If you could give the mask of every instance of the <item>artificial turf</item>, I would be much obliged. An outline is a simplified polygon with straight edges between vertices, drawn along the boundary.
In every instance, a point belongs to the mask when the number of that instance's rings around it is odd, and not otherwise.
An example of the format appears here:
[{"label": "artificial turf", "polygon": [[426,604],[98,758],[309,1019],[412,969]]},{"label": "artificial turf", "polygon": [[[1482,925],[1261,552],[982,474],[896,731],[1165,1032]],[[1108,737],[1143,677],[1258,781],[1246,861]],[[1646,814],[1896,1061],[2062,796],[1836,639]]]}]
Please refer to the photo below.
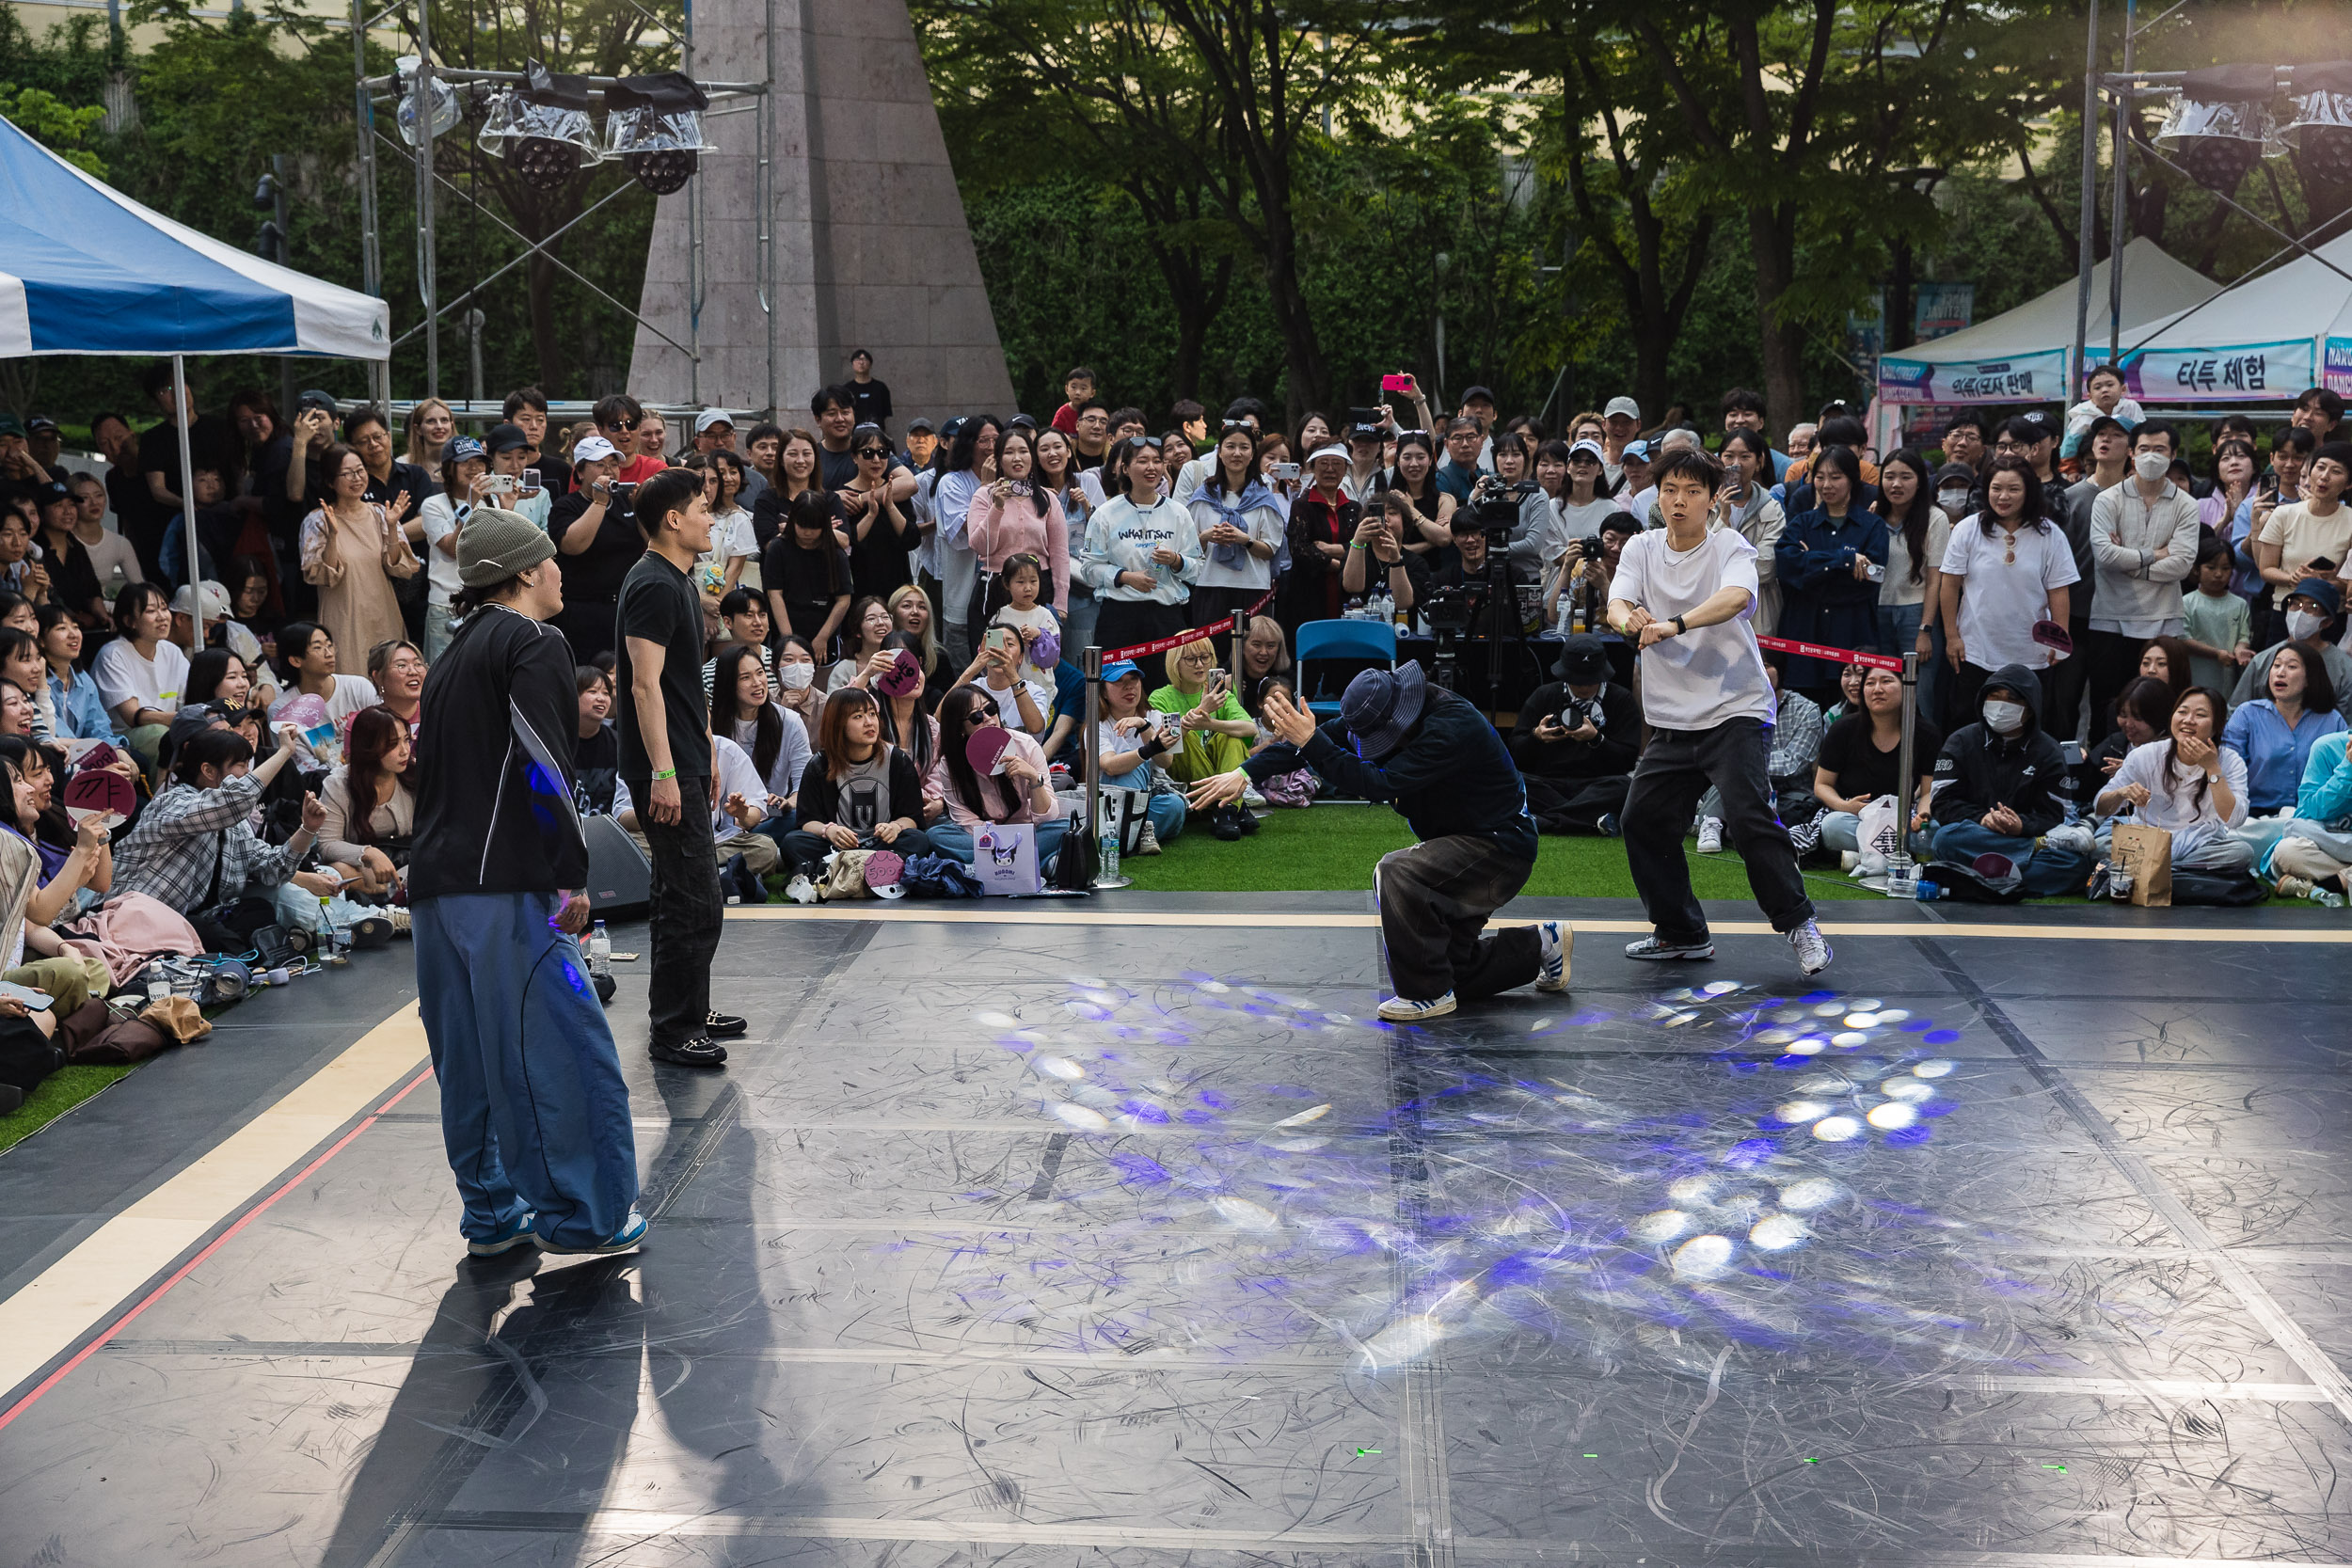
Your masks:
[{"label": "artificial turf", "polygon": [[[1403,818],[1385,805],[1327,803],[1308,808],[1263,810],[1261,832],[1236,843],[1223,843],[1194,824],[1156,856],[1125,856],[1120,869],[1139,890],[1179,892],[1369,891],[1374,864],[1382,854],[1414,842]],[[1523,891],[1526,895],[1632,899],[1635,895],[1622,839],[1545,835],[1541,841],[1536,868]],[[1701,855],[1688,853],[1694,891],[1701,899],[1746,900],[1752,896],[1743,866],[1735,854]],[[1808,889],[1817,900],[1883,896],[1848,882],[1837,874],[1808,870]]]},{"label": "artificial turf", "polygon": [[28,1094],[24,1104],[13,1112],[0,1117],[0,1150],[6,1150],[58,1116],[95,1095],[135,1069],[133,1066],[66,1066],[50,1074]]}]

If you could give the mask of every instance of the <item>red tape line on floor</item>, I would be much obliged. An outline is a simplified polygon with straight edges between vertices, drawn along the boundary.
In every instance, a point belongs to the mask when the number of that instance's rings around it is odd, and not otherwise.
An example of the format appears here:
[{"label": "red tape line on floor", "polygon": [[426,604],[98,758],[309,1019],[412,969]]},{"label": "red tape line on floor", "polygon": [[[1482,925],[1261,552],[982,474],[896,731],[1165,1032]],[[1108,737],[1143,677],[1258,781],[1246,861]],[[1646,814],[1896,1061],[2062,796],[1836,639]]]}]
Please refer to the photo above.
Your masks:
[{"label": "red tape line on floor", "polygon": [[[1138,658],[1195,641],[1207,640],[1216,635],[1222,626],[1230,625],[1230,615],[1208,626],[1194,628],[1143,643],[1104,653],[1103,661],[1105,665],[1119,660]],[[1240,613],[1253,617],[1271,601],[1275,592],[1270,588],[1260,599]]]},{"label": "red tape line on floor", "polygon": [[421,1072],[353,1129],[250,1209],[21,1399],[0,1414],[0,1431],[4,1429],[158,1301],[240,1232],[331,1160],[433,1075],[429,1068]]},{"label": "red tape line on floor", "polygon": [[1756,640],[1760,646],[1812,658],[1885,669],[1900,673],[1903,661],[1898,657],[1814,644],[1803,641],[1758,635]]}]

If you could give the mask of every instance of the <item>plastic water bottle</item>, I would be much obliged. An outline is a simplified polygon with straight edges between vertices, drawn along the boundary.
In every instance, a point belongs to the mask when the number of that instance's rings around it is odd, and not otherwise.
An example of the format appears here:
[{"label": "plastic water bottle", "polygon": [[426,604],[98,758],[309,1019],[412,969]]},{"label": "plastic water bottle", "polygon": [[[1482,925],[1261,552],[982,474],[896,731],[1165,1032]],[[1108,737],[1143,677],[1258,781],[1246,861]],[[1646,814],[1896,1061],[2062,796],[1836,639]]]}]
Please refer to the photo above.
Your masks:
[{"label": "plastic water bottle", "polygon": [[612,947],[605,921],[599,918],[594,924],[588,945],[587,954],[590,973],[593,977],[611,976]]},{"label": "plastic water bottle", "polygon": [[1100,874],[1105,879],[1117,879],[1120,874],[1120,833],[1106,819],[1100,836],[1099,866]]},{"label": "plastic water bottle", "polygon": [[330,898],[323,896],[319,899],[325,942],[320,954],[321,962],[331,965],[342,965],[348,963],[351,939],[349,929],[336,917]]},{"label": "plastic water bottle", "polygon": [[1914,884],[1914,897],[1918,901],[1933,901],[1943,897],[1943,890],[1940,885],[1931,880],[1920,879]]}]

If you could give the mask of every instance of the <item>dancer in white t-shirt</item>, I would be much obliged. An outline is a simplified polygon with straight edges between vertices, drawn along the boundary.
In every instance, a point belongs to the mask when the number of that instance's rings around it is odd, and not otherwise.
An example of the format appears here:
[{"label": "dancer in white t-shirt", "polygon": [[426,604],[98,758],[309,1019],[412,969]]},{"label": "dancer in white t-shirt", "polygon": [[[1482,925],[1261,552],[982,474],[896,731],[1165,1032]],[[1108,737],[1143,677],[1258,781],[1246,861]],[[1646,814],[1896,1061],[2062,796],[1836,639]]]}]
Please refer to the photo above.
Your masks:
[{"label": "dancer in white t-shirt", "polygon": [[1622,818],[1630,871],[1655,932],[1627,948],[1628,957],[1651,960],[1701,959],[1714,954],[1705,914],[1692,889],[1682,841],[1698,800],[1711,784],[1721,794],[1728,837],[1745,861],[1753,892],[1776,930],[1787,935],[1806,974],[1826,969],[1833,954],[1818,927],[1786,830],[1777,818],[1768,768],[1775,702],[1751,623],[1758,587],[1756,548],[1735,530],[1707,528],[1722,469],[1704,451],[1681,449],[1663,456],[1653,474],[1664,529],[1637,534],[1625,547],[1610,587],[1609,625],[1639,648],[1641,692],[1652,740],[1636,767]]}]

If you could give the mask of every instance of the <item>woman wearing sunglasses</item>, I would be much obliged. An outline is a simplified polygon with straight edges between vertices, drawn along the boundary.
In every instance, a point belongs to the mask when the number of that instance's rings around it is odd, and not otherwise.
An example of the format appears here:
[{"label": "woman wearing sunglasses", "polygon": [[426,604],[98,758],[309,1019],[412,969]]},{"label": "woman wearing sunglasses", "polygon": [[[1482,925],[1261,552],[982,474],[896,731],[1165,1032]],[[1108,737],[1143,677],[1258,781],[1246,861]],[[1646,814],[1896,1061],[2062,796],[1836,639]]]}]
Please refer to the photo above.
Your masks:
[{"label": "woman wearing sunglasses", "polygon": [[919,542],[919,530],[911,505],[901,505],[890,493],[891,449],[879,424],[859,424],[851,435],[851,452],[856,464],[855,478],[837,492],[843,523],[849,532],[854,593],[886,600],[898,589],[913,581],[909,553]]}]

